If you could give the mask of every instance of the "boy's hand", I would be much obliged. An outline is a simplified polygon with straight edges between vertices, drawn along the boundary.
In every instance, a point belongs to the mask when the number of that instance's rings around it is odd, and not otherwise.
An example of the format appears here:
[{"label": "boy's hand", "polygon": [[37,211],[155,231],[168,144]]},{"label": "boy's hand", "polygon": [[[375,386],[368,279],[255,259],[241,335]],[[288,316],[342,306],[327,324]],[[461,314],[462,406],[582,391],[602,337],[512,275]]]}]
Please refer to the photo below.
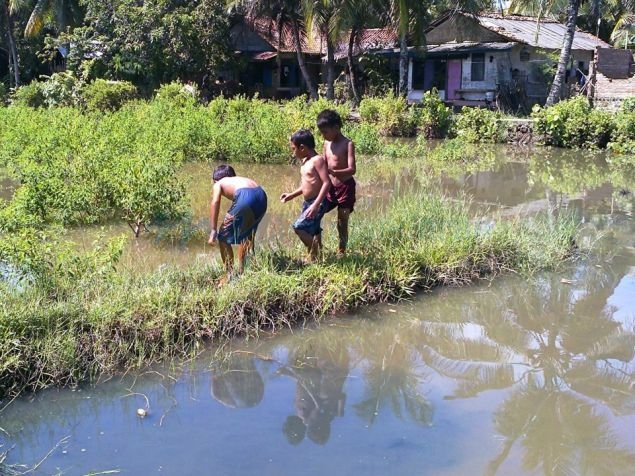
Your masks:
[{"label": "boy's hand", "polygon": [[280,200],[282,203],[286,203],[290,198],[291,193],[284,193],[280,195]]},{"label": "boy's hand", "polygon": [[208,244],[212,245],[213,244],[217,241],[217,237],[218,233],[217,230],[213,229],[212,230],[210,233],[208,241]]},{"label": "boy's hand", "polygon": [[317,214],[317,208],[314,203],[314,205],[311,205],[305,212],[305,218],[313,219],[312,218]]}]

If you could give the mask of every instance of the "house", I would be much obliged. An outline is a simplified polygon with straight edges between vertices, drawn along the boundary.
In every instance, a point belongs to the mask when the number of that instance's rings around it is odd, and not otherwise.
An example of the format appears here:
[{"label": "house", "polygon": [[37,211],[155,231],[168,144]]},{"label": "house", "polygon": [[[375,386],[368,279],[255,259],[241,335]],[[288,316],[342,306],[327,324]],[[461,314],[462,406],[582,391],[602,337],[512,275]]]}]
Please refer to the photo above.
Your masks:
[{"label": "house", "polygon": [[[243,86],[248,94],[258,93],[261,97],[287,98],[295,96],[307,90],[301,71],[299,67],[291,29],[288,25],[283,27],[280,33],[274,20],[267,18],[249,19],[243,16],[230,30],[231,40],[237,59],[244,63],[244,68],[237,79]],[[302,49],[309,73],[316,84],[320,81],[322,58],[325,50],[325,46],[320,35],[314,33],[309,35],[301,34],[300,40]]]},{"label": "house", "polygon": [[617,109],[624,99],[635,97],[635,58],[632,50],[626,49],[616,49],[596,48],[595,58],[591,65],[589,80],[588,97],[595,106],[608,109]]},{"label": "house", "polygon": [[[536,103],[544,103],[548,94],[548,85],[554,73],[554,61],[549,55],[559,55],[567,26],[554,20],[520,16],[495,14],[476,14],[452,11],[435,20],[425,31],[426,46],[421,48],[411,48],[409,68],[409,99],[415,103],[426,91],[436,88],[447,103],[455,106],[472,105],[488,105],[497,96],[502,106],[512,110],[525,109]],[[582,84],[587,81],[589,68],[596,48],[610,48],[609,44],[590,34],[577,30],[573,41],[568,84]]]}]

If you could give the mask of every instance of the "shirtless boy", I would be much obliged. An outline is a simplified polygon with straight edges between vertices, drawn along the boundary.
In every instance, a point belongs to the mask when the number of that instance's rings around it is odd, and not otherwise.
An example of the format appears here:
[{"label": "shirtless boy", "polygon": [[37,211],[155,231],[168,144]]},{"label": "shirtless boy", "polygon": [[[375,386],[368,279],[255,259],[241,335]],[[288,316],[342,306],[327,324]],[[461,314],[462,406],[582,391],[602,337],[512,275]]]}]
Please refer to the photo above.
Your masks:
[{"label": "shirtless boy", "polygon": [[356,183],[353,177],[356,171],[354,143],[341,133],[342,119],[336,111],[326,109],[317,116],[317,125],[324,139],[323,155],[326,159],[332,186],[327,197],[327,203],[326,213],[337,207],[338,211],[337,227],[339,238],[338,255],[342,256],[345,254],[348,241],[348,229],[349,215],[353,212],[356,199]]},{"label": "shirtless boy", "polygon": [[290,146],[295,157],[301,160],[301,182],[300,187],[292,192],[282,194],[279,199],[284,203],[296,197],[302,195],[304,199],[301,215],[293,224],[293,229],[307,249],[309,262],[315,261],[321,247],[321,220],[325,211],[327,194],[331,186],[325,159],[315,151],[315,141],[311,132],[302,128],[292,135],[290,139]]},{"label": "shirtless boy", "polygon": [[[242,274],[246,254],[254,249],[254,240],[257,228],[267,209],[267,197],[265,192],[256,182],[249,178],[237,176],[233,168],[226,164],[217,166],[213,173],[213,182],[212,199],[210,212],[211,228],[208,243],[212,244],[218,241],[222,260],[228,279],[233,269],[234,259],[232,245],[238,245],[238,260],[237,271]],[[222,196],[233,202],[225,217],[220,229],[217,229],[220,204]]]}]

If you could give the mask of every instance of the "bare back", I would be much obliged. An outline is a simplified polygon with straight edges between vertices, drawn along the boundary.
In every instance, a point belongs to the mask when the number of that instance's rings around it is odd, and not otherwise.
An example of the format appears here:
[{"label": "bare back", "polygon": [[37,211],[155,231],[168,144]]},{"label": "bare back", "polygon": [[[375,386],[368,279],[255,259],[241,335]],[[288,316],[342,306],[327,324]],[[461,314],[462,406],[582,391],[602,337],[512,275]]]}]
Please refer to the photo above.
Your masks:
[{"label": "bare back", "polygon": [[233,200],[236,191],[243,188],[255,188],[259,186],[254,180],[245,177],[237,176],[232,177],[225,177],[218,182],[221,190],[221,194],[228,199]]},{"label": "bare back", "polygon": [[[340,134],[339,138],[333,141],[324,140],[324,151],[327,162],[328,170],[338,170],[350,168],[355,169],[354,158],[353,144],[351,140]],[[331,175],[331,179],[334,185],[337,185],[350,179],[354,174],[354,172],[341,175],[343,174],[338,174],[338,176]]]},{"label": "bare back", "polygon": [[325,162],[323,157],[318,154],[303,162],[300,170],[301,176],[301,186],[302,194],[305,200],[312,200],[318,196],[322,187],[323,183],[318,171],[317,168],[325,166]]}]

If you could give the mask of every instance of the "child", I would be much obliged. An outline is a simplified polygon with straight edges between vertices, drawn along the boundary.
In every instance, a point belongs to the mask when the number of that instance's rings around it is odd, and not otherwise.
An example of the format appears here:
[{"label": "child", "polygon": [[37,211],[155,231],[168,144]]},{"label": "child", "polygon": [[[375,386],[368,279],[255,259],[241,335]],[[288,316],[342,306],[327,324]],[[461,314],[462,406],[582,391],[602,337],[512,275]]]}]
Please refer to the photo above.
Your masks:
[{"label": "child", "polygon": [[328,170],[332,182],[332,186],[327,197],[327,203],[326,213],[337,207],[338,211],[337,225],[339,240],[338,255],[344,257],[348,241],[348,227],[349,215],[353,212],[356,199],[356,183],[353,177],[356,171],[354,143],[341,133],[342,119],[336,111],[326,109],[317,116],[317,125],[324,139],[323,155],[327,162]]},{"label": "child", "polygon": [[304,197],[301,215],[292,225],[295,232],[307,248],[309,254],[308,261],[311,262],[315,261],[321,246],[321,220],[325,211],[327,194],[331,185],[325,159],[315,151],[315,141],[311,132],[302,128],[292,135],[290,139],[290,145],[295,157],[301,160],[301,186],[293,192],[281,194],[280,200],[284,203],[300,195]]},{"label": "child", "polygon": [[[218,241],[223,265],[229,279],[233,270],[234,258],[231,244],[238,245],[238,272],[243,273],[246,253],[254,249],[254,240],[257,228],[267,209],[267,197],[265,191],[254,181],[248,178],[237,176],[233,168],[228,165],[219,165],[213,172],[213,186],[211,208],[210,212],[211,228],[208,243],[212,244]],[[217,227],[221,196],[232,200],[232,204],[225,217],[219,231]]]}]

